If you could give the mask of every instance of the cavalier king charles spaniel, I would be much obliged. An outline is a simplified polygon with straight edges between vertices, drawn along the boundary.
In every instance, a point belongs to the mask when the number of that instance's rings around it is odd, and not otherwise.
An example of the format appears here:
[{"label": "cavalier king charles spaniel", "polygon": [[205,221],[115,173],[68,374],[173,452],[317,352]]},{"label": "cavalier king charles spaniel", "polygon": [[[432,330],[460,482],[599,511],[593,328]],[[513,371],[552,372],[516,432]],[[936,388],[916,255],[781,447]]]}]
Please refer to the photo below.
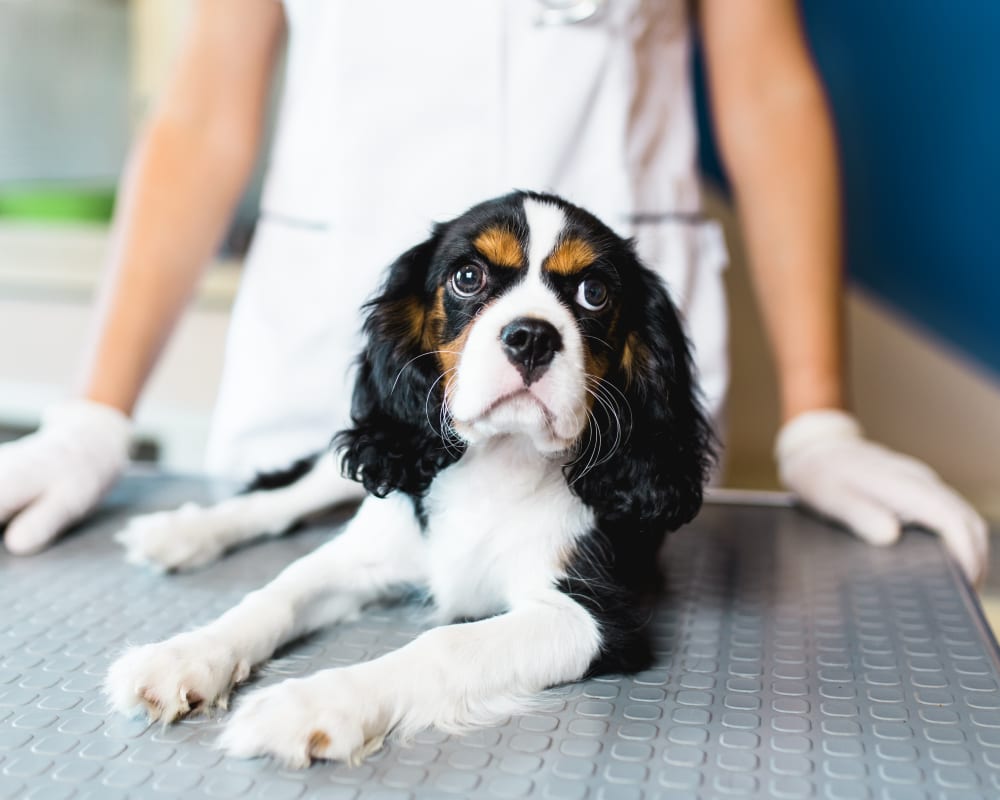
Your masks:
[{"label": "cavalier king charles spaniel", "polygon": [[251,491],[210,508],[188,507],[135,519],[120,536],[131,559],[170,569],[203,564],[241,541],[290,529],[305,516],[351,498],[359,481],[368,494],[344,531],[211,623],[159,643],[130,648],[111,667],[105,686],[114,708],[171,721],[197,708],[226,707],[230,690],[285,643],[417,587],[428,592],[440,624],[386,656],[256,690],[239,704],[222,734],[221,746],[236,756],[272,755],[295,767],[319,758],[359,762],[391,733],[404,737],[430,725],[452,732],[494,723],[529,707],[543,689],[597,674],[639,670],[650,661],[647,599],[657,583],[657,553],[666,534],[695,517],[712,457],[713,435],[697,400],[689,350],[678,315],[658,277],[639,262],[632,245],[587,212],[553,195],[517,192],[473,207],[397,259],[379,295],[368,304],[350,426],[333,440],[340,459],[328,452],[257,480]]}]

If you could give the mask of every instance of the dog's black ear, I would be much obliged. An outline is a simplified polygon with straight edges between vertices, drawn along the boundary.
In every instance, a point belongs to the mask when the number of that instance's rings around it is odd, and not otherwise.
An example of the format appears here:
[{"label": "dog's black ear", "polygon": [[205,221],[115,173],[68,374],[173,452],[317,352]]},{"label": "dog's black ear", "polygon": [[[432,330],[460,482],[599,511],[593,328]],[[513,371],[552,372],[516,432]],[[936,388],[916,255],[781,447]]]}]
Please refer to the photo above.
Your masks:
[{"label": "dog's black ear", "polygon": [[700,509],[704,486],[714,459],[715,437],[699,402],[699,395],[694,381],[690,349],[675,308],[658,276],[639,262],[630,243],[625,243],[620,257],[630,262],[619,323],[620,341],[604,379],[613,386],[594,404],[589,443],[598,449],[588,454],[586,440],[583,455],[567,467],[567,480],[575,492],[605,521],[623,521],[671,531],[691,520]]},{"label": "dog's black ear", "polygon": [[382,497],[396,490],[419,496],[426,490],[437,473],[462,455],[459,445],[445,441],[440,430],[441,407],[440,366],[435,353],[432,333],[434,296],[427,277],[443,231],[439,226],[428,240],[406,252],[391,265],[382,292],[366,305],[367,314],[364,326],[366,345],[360,356],[352,404],[352,426],[336,435],[333,443],[340,451],[345,475],[362,482],[369,493]]}]

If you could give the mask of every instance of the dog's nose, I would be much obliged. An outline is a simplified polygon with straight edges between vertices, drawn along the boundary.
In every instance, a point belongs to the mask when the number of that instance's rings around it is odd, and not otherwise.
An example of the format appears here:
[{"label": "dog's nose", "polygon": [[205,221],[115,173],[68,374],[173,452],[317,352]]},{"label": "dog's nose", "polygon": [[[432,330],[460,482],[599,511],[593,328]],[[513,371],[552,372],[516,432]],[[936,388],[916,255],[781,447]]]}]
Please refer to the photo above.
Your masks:
[{"label": "dog's nose", "polygon": [[555,354],[562,349],[562,339],[556,328],[550,323],[541,319],[526,317],[520,317],[507,324],[499,334],[503,349],[509,361],[518,369],[526,385],[530,385],[544,374]]}]

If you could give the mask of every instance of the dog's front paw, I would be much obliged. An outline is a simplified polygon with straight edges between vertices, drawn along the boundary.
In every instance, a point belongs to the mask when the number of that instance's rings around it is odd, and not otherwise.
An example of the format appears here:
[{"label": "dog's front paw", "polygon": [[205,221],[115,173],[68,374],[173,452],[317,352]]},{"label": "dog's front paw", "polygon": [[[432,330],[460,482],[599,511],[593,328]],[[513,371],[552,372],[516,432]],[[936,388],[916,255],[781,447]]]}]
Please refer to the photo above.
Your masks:
[{"label": "dog's front paw", "polygon": [[325,671],[304,679],[292,679],[253,693],[239,704],[221,735],[218,745],[231,755],[244,758],[267,755],[273,756],[291,767],[304,768],[314,759],[336,760],[357,764],[379,749],[390,728],[389,716],[381,706],[377,693],[364,691],[346,668]]},{"label": "dog's front paw", "polygon": [[225,550],[226,519],[214,509],[188,503],[175,510],[158,512],[133,517],[113,538],[126,548],[126,560],[131,563],[149,565],[163,571],[191,569],[215,561]]},{"label": "dog's front paw", "polygon": [[247,678],[251,669],[248,662],[237,657],[230,649],[207,640],[198,631],[179,635],[167,641],[130,648],[112,664],[105,680],[104,691],[115,710],[130,716],[144,709],[151,719],[170,722],[195,710],[207,710],[214,706],[226,708],[232,687]]}]

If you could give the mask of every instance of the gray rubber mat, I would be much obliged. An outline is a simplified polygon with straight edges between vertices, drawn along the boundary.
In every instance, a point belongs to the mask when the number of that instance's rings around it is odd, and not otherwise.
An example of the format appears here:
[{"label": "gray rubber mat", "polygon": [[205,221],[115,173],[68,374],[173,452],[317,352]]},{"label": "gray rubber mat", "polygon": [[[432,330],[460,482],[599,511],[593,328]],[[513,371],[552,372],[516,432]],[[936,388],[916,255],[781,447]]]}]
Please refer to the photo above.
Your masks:
[{"label": "gray rubber mat", "polygon": [[[216,615],[329,535],[329,529],[308,531],[239,551],[209,569],[183,576],[158,576],[124,564],[109,536],[128,512],[208,499],[209,487],[195,481],[131,478],[110,499],[99,519],[38,558],[0,560],[0,796],[39,798],[93,797],[284,798],[533,797],[604,800],[755,797],[896,800],[1000,797],[1000,698],[996,647],[973,602],[932,536],[912,532],[897,548],[876,551],[789,509],[708,505],[694,525],[673,537],[664,555],[671,586],[654,619],[659,663],[636,677],[599,679],[553,691],[553,708],[460,738],[427,731],[410,748],[391,743],[359,768],[327,763],[291,772],[268,760],[234,761],[210,747],[220,719],[193,719],[166,728],[109,714],[99,689],[106,667],[125,644],[157,640]],[[257,685],[379,655],[409,640],[423,627],[420,607],[406,606],[381,611],[288,648],[253,680]]]}]

